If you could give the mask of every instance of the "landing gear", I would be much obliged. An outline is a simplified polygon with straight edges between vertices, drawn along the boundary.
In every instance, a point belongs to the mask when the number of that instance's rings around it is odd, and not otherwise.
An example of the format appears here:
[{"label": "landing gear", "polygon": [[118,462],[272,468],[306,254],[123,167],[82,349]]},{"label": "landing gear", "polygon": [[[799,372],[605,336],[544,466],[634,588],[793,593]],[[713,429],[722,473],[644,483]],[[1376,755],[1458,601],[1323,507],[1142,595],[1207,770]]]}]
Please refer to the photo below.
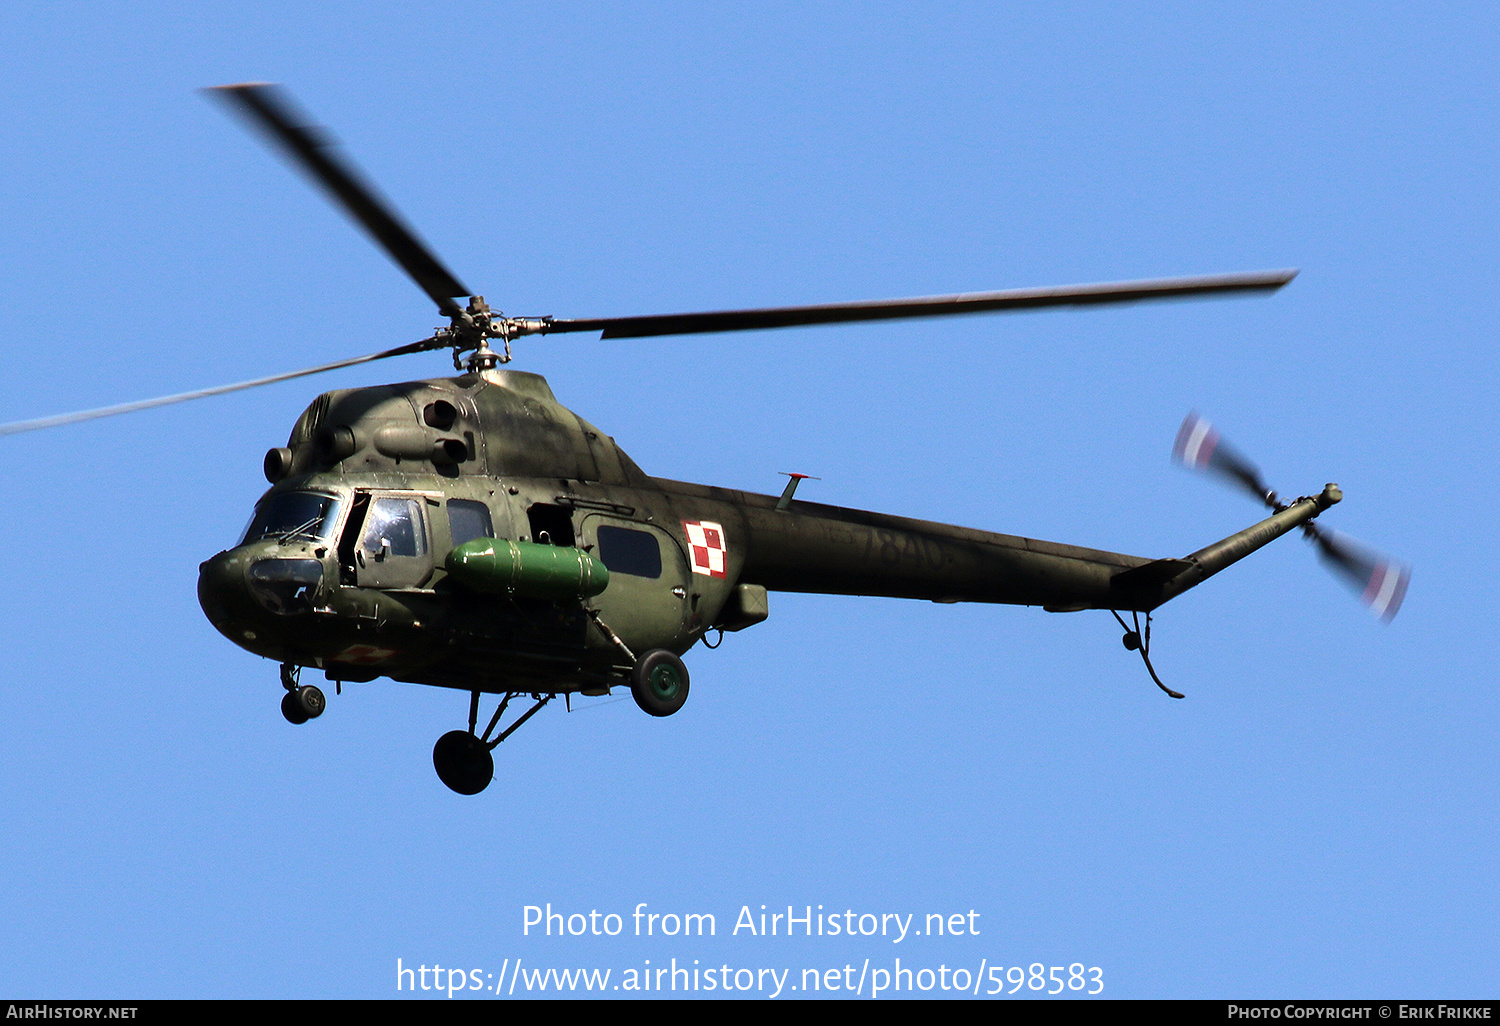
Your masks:
[{"label": "landing gear", "polygon": [[433,762],[438,776],[447,787],[461,795],[476,795],[486,788],[493,777],[494,769],[493,757],[487,742],[481,740],[468,730],[453,730],[440,737],[433,750]]},{"label": "landing gear", "polygon": [[641,709],[651,715],[659,717],[670,716],[679,710],[686,701],[689,690],[689,674],[681,659],[672,652],[657,648],[646,653],[639,659],[631,673],[631,688],[633,697]]},{"label": "landing gear", "polygon": [[326,706],[326,698],[319,688],[312,686],[305,686],[286,694],[281,703],[282,714],[291,724],[301,724],[320,715]]},{"label": "landing gear", "polygon": [[629,676],[632,694],[641,710],[658,717],[670,716],[681,708],[687,698],[689,687],[689,677],[686,667],[677,655],[665,649],[649,650],[638,658],[624,642],[600,617],[597,610],[588,610],[589,616],[605,635],[634,665]]},{"label": "landing gear", "polygon": [[281,702],[281,710],[285,719],[294,725],[304,723],[321,715],[326,707],[326,698],[323,692],[314,685],[302,686],[298,683],[301,668],[288,663],[281,666],[281,680],[287,691]]},{"label": "landing gear", "polygon": [[510,702],[520,692],[509,692],[505,694],[483,734],[476,734],[476,729],[480,692],[474,691],[471,696],[468,729],[450,731],[438,739],[433,752],[434,768],[443,783],[458,794],[475,795],[486,788],[493,777],[494,768],[492,751],[533,715],[552,700],[556,695],[531,694],[536,703],[493,740],[489,738]]}]

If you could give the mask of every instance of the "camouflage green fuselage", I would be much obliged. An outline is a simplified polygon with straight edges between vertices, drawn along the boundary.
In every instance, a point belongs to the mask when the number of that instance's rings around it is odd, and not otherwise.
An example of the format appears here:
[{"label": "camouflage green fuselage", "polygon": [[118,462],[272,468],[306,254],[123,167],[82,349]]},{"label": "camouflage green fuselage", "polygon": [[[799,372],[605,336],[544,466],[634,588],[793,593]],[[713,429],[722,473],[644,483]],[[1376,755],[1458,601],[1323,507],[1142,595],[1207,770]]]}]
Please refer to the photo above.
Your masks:
[{"label": "camouflage green fuselage", "polygon": [[[216,628],[248,651],[285,663],[322,668],[334,680],[393,679],[493,692],[598,690],[621,681],[637,655],[656,647],[683,653],[715,626],[734,631],[765,619],[767,590],[1039,605],[1058,610],[1091,608],[1150,609],[1162,599],[1157,580],[1116,579],[1148,559],[800,501],[778,510],[775,497],[648,477],[604,434],[559,404],[541,377],[513,371],[490,371],[461,377],[325,393],[299,418],[286,447],[267,454],[267,473],[273,480],[242,543],[202,564],[199,601]],[[481,536],[504,540],[577,549],[608,566],[608,584],[601,593],[568,597],[477,589],[455,581],[444,560],[456,544]]]}]

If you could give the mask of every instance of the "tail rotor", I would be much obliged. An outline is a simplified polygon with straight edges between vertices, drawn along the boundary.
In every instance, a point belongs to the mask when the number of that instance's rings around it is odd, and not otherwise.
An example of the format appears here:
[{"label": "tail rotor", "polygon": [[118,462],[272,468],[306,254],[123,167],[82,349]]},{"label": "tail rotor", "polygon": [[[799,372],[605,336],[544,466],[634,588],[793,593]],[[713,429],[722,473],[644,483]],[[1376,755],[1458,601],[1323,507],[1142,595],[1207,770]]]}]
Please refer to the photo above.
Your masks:
[{"label": "tail rotor", "polygon": [[[1388,622],[1396,615],[1405,596],[1411,573],[1409,566],[1366,547],[1354,540],[1309,521],[1301,528],[1315,545],[1324,563],[1359,594],[1363,602],[1383,621]],[[1254,496],[1275,512],[1289,508],[1264,482],[1257,467],[1226,442],[1210,422],[1194,411],[1188,414],[1179,430],[1173,453],[1174,460],[1193,470],[1215,474]]]}]

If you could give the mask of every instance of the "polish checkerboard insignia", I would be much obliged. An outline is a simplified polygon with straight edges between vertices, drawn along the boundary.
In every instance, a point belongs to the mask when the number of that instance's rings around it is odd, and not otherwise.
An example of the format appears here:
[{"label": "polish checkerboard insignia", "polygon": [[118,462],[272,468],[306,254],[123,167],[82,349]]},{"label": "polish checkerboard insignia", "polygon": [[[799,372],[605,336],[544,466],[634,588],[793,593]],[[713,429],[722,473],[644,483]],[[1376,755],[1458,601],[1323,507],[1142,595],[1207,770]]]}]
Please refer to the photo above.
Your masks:
[{"label": "polish checkerboard insignia", "polygon": [[683,521],[691,554],[691,568],[693,573],[718,578],[726,578],[726,559],[727,549],[721,524],[704,521]]}]

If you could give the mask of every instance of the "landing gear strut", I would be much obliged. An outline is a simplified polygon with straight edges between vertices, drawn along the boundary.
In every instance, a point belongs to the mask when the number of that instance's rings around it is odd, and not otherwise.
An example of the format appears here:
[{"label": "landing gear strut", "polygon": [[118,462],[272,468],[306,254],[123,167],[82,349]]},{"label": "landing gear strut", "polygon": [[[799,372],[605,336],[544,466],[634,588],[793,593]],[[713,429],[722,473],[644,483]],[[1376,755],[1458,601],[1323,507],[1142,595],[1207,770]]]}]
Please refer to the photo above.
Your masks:
[{"label": "landing gear strut", "polygon": [[475,735],[480,694],[476,690],[471,697],[468,730],[452,730],[440,737],[433,749],[434,768],[444,784],[459,794],[474,795],[484,790],[493,778],[494,768],[492,750],[556,696],[531,694],[536,703],[493,740],[489,738],[512,699],[522,692],[509,692],[505,694],[483,734]]},{"label": "landing gear strut", "polygon": [[281,668],[281,681],[287,692],[281,703],[281,711],[286,720],[293,724],[301,724],[321,715],[326,707],[326,698],[320,689],[313,685],[302,686],[298,683],[301,668],[285,662]]},{"label": "landing gear strut", "polygon": [[642,710],[653,716],[662,717],[671,715],[680,709],[686,700],[689,689],[689,676],[685,665],[677,655],[665,649],[656,649],[648,651],[638,658],[625,643],[602,619],[597,610],[588,610],[589,616],[605,635],[626,657],[633,665],[629,678],[633,697]]}]

